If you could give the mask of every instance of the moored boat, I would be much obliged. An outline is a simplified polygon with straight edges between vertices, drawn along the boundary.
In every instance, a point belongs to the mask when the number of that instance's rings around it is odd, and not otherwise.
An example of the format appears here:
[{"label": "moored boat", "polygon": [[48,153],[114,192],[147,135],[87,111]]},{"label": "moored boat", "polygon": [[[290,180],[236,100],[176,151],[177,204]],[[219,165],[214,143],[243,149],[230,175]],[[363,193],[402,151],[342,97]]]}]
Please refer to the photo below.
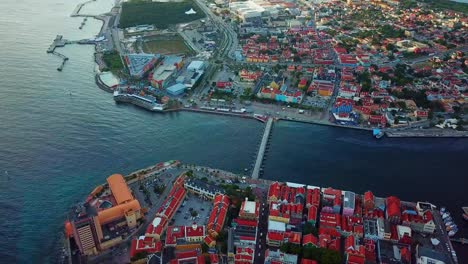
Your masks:
[{"label": "moored boat", "polygon": [[253,116],[255,119],[260,121],[264,123],[268,120],[268,116],[258,114],[254,114]]},{"label": "moored boat", "polygon": [[373,129],[373,136],[378,139],[382,138],[384,136],[384,132],[383,132],[379,129]]}]

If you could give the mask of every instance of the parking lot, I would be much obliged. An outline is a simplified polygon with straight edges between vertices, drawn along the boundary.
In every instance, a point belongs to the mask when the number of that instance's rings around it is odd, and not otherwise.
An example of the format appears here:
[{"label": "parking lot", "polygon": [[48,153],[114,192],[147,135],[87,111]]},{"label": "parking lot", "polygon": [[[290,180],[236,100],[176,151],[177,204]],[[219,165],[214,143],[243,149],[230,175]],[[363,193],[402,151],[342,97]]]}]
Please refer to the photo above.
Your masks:
[{"label": "parking lot", "polygon": [[325,108],[329,103],[330,98],[328,98],[320,96],[316,95],[318,96],[306,96],[303,101],[302,103],[307,106],[309,106],[321,108]]},{"label": "parking lot", "polygon": [[[174,217],[174,226],[191,226],[194,222],[198,225],[204,225],[207,223],[209,215],[211,212],[212,207],[212,203],[213,202],[201,199],[197,196],[192,194],[187,194],[185,200],[179,208]],[[196,212],[198,216],[194,217],[192,216],[192,212]]]}]

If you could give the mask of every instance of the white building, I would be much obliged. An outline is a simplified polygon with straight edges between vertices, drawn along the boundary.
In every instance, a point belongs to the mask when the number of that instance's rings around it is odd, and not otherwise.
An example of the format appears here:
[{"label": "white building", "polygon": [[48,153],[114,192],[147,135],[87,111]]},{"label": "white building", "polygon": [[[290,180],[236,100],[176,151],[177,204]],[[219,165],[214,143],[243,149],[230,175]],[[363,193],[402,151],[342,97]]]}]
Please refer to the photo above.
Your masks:
[{"label": "white building", "polygon": [[192,61],[187,68],[187,70],[194,72],[197,71],[201,71],[205,70],[205,62],[203,61]]}]

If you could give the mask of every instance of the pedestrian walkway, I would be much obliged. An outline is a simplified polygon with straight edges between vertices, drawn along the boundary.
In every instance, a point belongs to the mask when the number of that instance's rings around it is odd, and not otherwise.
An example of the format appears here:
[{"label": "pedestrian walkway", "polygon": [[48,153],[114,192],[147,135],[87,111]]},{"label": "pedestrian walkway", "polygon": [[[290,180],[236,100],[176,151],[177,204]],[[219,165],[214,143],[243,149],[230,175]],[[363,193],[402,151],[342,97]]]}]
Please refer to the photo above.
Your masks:
[{"label": "pedestrian walkway", "polygon": [[270,134],[273,122],[273,118],[269,117],[264,132],[260,146],[257,156],[257,157],[252,174],[252,178],[254,179],[258,179],[259,177],[261,167],[265,152]]}]

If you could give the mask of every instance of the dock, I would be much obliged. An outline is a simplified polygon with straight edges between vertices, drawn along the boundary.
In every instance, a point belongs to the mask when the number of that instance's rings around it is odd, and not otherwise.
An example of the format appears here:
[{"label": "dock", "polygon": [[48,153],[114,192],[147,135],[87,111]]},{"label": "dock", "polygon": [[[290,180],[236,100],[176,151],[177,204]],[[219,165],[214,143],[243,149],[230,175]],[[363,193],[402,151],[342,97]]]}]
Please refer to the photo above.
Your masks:
[{"label": "dock", "polygon": [[54,50],[58,47],[64,47],[65,45],[70,43],[68,40],[64,39],[62,35],[57,35],[55,39],[54,39],[52,43],[47,50],[47,53],[49,53],[57,56],[61,58],[62,60],[61,64],[60,65],[57,69],[58,71],[62,71],[65,65],[65,63],[70,59],[64,55]]},{"label": "dock", "polygon": [[57,35],[55,39],[54,39],[52,43],[47,50],[47,53],[55,55],[61,58],[62,59],[62,63],[61,64],[57,69],[58,71],[62,71],[65,65],[65,63],[70,59],[64,55],[60,53],[55,51],[57,47],[63,47],[66,45],[72,44],[89,45],[95,45],[96,41],[92,39],[87,39],[72,41],[65,39],[64,39],[62,35]]},{"label": "dock", "polygon": [[259,150],[257,156],[257,157],[251,177],[253,179],[258,179],[259,177],[261,167],[268,141],[272,128],[273,122],[273,118],[269,117],[267,122],[266,125],[262,139]]},{"label": "dock", "polygon": [[276,120],[278,120],[301,123],[308,124],[324,126],[328,126],[342,128],[352,129],[357,130],[372,131],[372,128],[355,126],[345,125],[338,124],[323,120],[309,120],[293,118],[285,118],[281,117]]},{"label": "dock", "polygon": [[63,36],[61,35],[57,35],[55,39],[54,39],[52,43],[47,50],[47,53],[53,53],[57,47],[63,47],[67,44],[67,40],[63,39]]}]

